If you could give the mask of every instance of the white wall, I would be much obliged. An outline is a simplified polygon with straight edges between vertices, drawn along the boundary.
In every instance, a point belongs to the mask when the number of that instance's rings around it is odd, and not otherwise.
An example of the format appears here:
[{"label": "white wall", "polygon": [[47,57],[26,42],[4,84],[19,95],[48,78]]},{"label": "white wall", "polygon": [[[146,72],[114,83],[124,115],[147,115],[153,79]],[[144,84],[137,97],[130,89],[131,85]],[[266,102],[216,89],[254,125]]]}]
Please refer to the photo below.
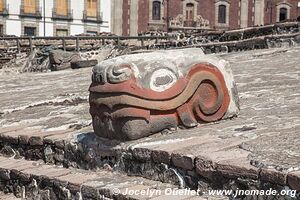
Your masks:
[{"label": "white wall", "polygon": [[21,23],[19,19],[19,15],[20,11],[21,0],[16,0],[10,1],[8,0],[7,3],[9,7],[9,11],[10,15],[9,14],[9,19],[6,20],[6,34],[11,35],[21,35]]},{"label": "white wall", "polygon": [[15,35],[20,36],[21,34],[21,22],[17,20],[6,20],[6,34],[11,35]]},{"label": "white wall", "polygon": [[[110,32],[112,31],[111,28],[112,23],[111,22],[112,18],[111,20],[111,15],[112,9],[113,9],[111,4],[111,0],[101,0],[101,4],[100,6],[102,14],[103,20],[104,22],[102,27],[101,25],[101,32]],[[120,15],[122,14],[120,13],[119,13]]]},{"label": "white wall", "polygon": [[82,24],[81,25],[77,24],[79,25],[75,24],[72,24],[70,27],[70,34],[72,35],[76,35],[84,33],[84,28]]},{"label": "white wall", "polygon": [[[96,30],[100,32],[111,32],[111,4],[110,0],[100,0],[100,7],[103,19],[103,24],[91,23],[85,23],[82,21],[84,8],[84,0],[71,0],[71,8],[73,11],[73,20],[69,22],[65,21],[56,21],[57,25],[63,24],[70,27],[70,35],[74,35],[84,33],[84,31],[89,29]],[[8,0],[7,2],[9,5],[9,15],[6,21],[6,34],[11,35],[15,35],[20,36],[22,32],[21,27],[21,20],[24,20],[24,22],[31,22],[35,23],[36,19],[28,18],[20,18],[19,16],[20,10],[21,0]],[[45,22],[46,26],[46,36],[53,36],[55,23],[52,19],[52,12],[54,0],[45,0],[46,8],[46,18]],[[39,36],[44,36],[44,18],[38,20],[39,28],[38,33],[39,31]],[[40,6],[42,10],[42,15],[44,15],[43,10],[43,0],[39,0]]]}]

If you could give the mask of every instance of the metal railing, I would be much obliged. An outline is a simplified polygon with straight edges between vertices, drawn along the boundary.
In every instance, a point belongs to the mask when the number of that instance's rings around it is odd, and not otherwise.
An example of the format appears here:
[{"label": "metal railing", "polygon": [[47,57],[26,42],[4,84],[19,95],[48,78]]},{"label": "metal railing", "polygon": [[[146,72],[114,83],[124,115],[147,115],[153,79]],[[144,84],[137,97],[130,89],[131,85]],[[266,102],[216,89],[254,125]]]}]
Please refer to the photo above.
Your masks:
[{"label": "metal railing", "polygon": [[157,44],[159,39],[160,40],[168,40],[174,38],[171,36],[76,36],[56,37],[36,37],[25,36],[21,37],[0,37],[0,41],[5,40],[15,40],[16,42],[16,46],[19,53],[21,50],[20,41],[23,40],[27,40],[29,41],[29,45],[30,51],[32,51],[34,46],[33,43],[34,40],[60,40],[61,42],[62,48],[65,52],[66,50],[66,41],[69,40],[75,40],[75,49],[76,51],[80,51],[80,43],[79,45],[80,40],[98,40],[102,42],[102,45],[105,45],[107,40],[112,41],[112,40],[116,42],[117,47],[119,48],[122,46],[121,43],[122,40],[136,40],[140,41],[141,47],[145,47],[144,42],[148,40],[155,40],[156,45]]}]

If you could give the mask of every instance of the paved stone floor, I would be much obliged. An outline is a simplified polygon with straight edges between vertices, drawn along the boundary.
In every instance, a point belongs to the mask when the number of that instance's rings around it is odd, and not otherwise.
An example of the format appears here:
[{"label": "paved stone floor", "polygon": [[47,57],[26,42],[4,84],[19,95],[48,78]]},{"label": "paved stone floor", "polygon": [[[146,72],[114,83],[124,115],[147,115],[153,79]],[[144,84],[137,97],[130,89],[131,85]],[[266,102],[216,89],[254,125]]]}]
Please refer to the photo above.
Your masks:
[{"label": "paved stone floor", "polygon": [[[288,49],[281,49],[259,50],[221,55],[219,56],[230,61],[238,88],[241,106],[241,113],[237,118],[210,124],[202,125],[198,128],[190,130],[181,130],[172,134],[157,134],[148,138],[126,144],[127,145],[143,145],[156,147],[156,141],[168,141],[175,138],[184,140],[188,138],[191,142],[189,147],[185,147],[180,150],[193,154],[201,151],[209,153],[209,142],[226,141],[228,146],[235,146],[250,152],[252,164],[259,166],[273,166],[280,170],[299,170],[300,164],[300,86],[300,47]],[[6,126],[24,124],[45,130],[64,130],[72,127],[77,129],[90,128],[91,121],[89,113],[88,98],[88,88],[91,81],[91,69],[80,69],[46,73],[5,74],[0,72],[0,126]],[[163,148],[179,149],[180,145],[167,145]],[[206,141],[205,145],[200,145],[201,141]]]}]

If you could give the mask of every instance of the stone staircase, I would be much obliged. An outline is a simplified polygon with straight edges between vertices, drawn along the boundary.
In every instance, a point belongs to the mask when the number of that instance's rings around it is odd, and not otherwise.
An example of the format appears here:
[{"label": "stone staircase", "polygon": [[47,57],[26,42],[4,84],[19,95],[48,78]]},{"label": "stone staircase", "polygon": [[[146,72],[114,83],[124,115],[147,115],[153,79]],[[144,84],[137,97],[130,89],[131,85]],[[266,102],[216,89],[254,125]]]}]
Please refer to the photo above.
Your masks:
[{"label": "stone staircase", "polygon": [[161,196],[163,200],[163,194],[155,196],[148,194],[143,196],[126,194],[126,187],[130,190],[140,190],[151,191],[164,190],[167,188],[176,188],[169,184],[164,184],[159,182],[137,177],[131,177],[118,173],[113,172],[106,170],[89,171],[71,168],[64,168],[60,166],[48,165],[40,161],[30,161],[22,159],[16,159],[0,157],[0,175],[1,183],[0,187],[2,191],[15,194],[18,198],[43,199],[97,199],[101,198],[122,199],[148,199]]},{"label": "stone staircase", "polygon": [[[71,129],[60,131],[43,131],[37,128],[33,128],[26,126],[14,126],[0,129],[0,191],[1,189],[0,198],[7,199],[79,199],[153,199],[157,200],[172,199],[197,199],[201,200],[210,199],[228,199],[227,197],[221,196],[211,197],[203,195],[199,196],[195,195],[195,191],[186,193],[183,187],[187,187],[184,181],[175,169],[169,168],[164,164],[153,166],[149,163],[148,169],[159,167],[165,170],[158,172],[153,169],[152,174],[148,171],[145,177],[145,169],[139,164],[134,163],[129,167],[126,159],[120,159],[124,156],[129,156],[123,146],[116,141],[111,141],[95,138],[90,128],[78,130]],[[185,195],[177,195],[178,191],[182,191]]]},{"label": "stone staircase", "polygon": [[[162,135],[160,134],[134,141],[121,143],[117,141],[97,138],[90,127],[77,130],[73,129],[49,131],[43,131],[37,127],[20,125],[2,128],[0,130],[0,190],[5,193],[14,194],[17,198],[28,199],[156,199],[208,199],[212,200],[219,199],[229,199],[229,197],[221,196],[208,196],[208,191],[212,189],[228,189],[242,188],[246,190],[267,190],[271,188],[278,191],[284,190],[288,187],[294,190],[300,191],[300,176],[298,171],[291,172],[265,168],[257,166],[249,160],[249,152],[239,147],[246,140],[238,137],[230,138],[220,138],[208,133],[204,134],[206,127],[202,127],[202,133],[192,130],[181,131],[176,133]],[[176,191],[183,191],[184,195],[165,194],[167,190]],[[193,191],[197,191],[203,196],[195,196],[195,193],[184,193],[184,188]],[[129,190],[139,193],[125,193]],[[259,197],[264,200],[270,197]],[[143,194],[139,191],[149,191]],[[253,199],[251,196],[244,199]]]}]

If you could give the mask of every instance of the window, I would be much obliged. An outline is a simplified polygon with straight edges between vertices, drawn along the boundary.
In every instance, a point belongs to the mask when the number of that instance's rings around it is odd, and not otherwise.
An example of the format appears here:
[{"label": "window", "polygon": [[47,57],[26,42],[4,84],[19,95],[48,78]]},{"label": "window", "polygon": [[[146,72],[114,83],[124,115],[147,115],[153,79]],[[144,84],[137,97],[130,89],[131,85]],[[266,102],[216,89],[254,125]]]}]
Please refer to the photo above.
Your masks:
[{"label": "window", "polygon": [[24,30],[24,35],[27,36],[36,36],[36,27],[26,27],[25,25]]},{"label": "window", "polygon": [[61,37],[65,36],[68,36],[68,30],[66,29],[56,29],[56,36],[63,36]]},{"label": "window", "polygon": [[0,12],[3,12],[4,8],[4,2],[3,1],[5,0],[0,0]]},{"label": "window", "polygon": [[36,0],[24,0],[24,13],[34,13],[32,14],[36,13]]},{"label": "window", "polygon": [[287,12],[288,14],[287,8],[280,8],[279,21],[282,21],[287,20],[288,16],[287,18]]},{"label": "window", "polygon": [[68,0],[56,0],[56,11],[58,15],[67,16],[68,14]]},{"label": "window", "polygon": [[97,0],[87,0],[87,16],[92,17],[96,17],[97,15]]},{"label": "window", "polygon": [[224,5],[219,5],[218,10],[218,23],[223,24],[227,23],[226,22],[226,6]]},{"label": "window", "polygon": [[152,12],[152,19],[155,20],[161,20],[161,2],[159,1],[153,1]]},{"label": "window", "polygon": [[194,5],[193,3],[190,3],[186,4],[186,21],[194,21]]}]

